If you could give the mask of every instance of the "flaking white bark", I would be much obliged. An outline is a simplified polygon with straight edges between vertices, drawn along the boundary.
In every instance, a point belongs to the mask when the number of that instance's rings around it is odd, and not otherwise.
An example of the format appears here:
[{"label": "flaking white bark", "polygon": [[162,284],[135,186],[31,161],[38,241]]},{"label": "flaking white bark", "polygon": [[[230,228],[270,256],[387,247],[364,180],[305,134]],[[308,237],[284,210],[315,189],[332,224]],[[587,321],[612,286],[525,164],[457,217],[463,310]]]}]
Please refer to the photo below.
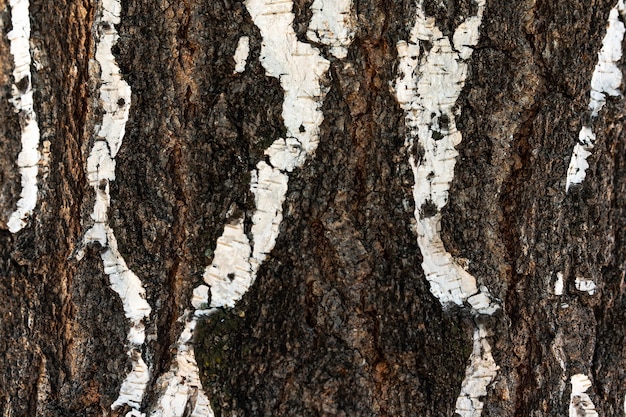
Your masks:
[{"label": "flaking white bark", "polygon": [[214,417],[207,395],[203,391],[199,376],[199,372],[194,353],[192,341],[193,333],[197,324],[198,316],[187,311],[188,320],[177,342],[177,354],[170,370],[159,378],[159,383],[162,393],[155,408],[150,415],[154,417],[182,417],[188,407],[192,411],[190,417]]},{"label": "flaking white bark", "polygon": [[[407,112],[405,120],[408,131],[405,144],[415,180],[413,191],[417,224],[418,243],[424,259],[422,266],[429,282],[431,291],[444,306],[450,303],[462,305],[466,300],[474,311],[483,314],[492,314],[498,307],[485,288],[479,289],[475,278],[455,261],[450,253],[446,251],[440,235],[441,223],[441,209],[447,204],[449,187],[453,177],[458,153],[455,148],[462,140],[462,135],[456,128],[454,106],[467,78],[468,63],[473,47],[477,42],[485,4],[485,0],[478,0],[478,14],[465,19],[454,32],[452,44],[435,24],[434,18],[426,17],[422,1],[418,1],[416,21],[408,41],[398,41],[399,69],[400,73],[395,85],[396,95],[401,107]],[[430,49],[422,53],[419,42],[430,42]]]},{"label": "flaking white bark", "polygon": [[249,53],[249,36],[243,36],[239,38],[238,45],[234,54],[235,66],[234,73],[241,73],[245,71],[245,69]]},{"label": "flaking white bark", "polygon": [[[620,19],[620,15],[623,20],[626,16],[626,9],[623,0],[620,0],[610,11],[606,35],[603,39],[602,47],[598,55],[598,62],[592,75],[589,110],[592,123],[606,103],[606,95],[616,97],[621,96],[620,88],[622,79],[622,72],[617,65],[622,56],[622,42],[626,31],[624,24]],[[591,126],[584,126],[580,129],[578,142],[574,148],[567,173],[566,184],[566,193],[574,184],[581,184],[586,177],[586,171],[589,167],[587,160],[595,146],[596,136]],[[594,280],[576,277],[575,284],[577,290],[593,295],[597,288]]]},{"label": "flaking white bark", "polygon": [[353,31],[355,19],[351,0],[315,0],[311,6],[313,13],[308,27],[307,36],[311,41],[324,44],[331,47],[330,52],[337,58],[342,59],[347,56],[347,48],[351,44],[354,37],[354,31]]},{"label": "flaking white bark", "polygon": [[576,277],[575,282],[575,286],[577,290],[582,292],[586,292],[590,295],[594,295],[597,289],[597,287],[593,280],[580,277]]},{"label": "flaking white bark", "polygon": [[554,294],[557,295],[563,295],[564,289],[564,276],[562,272],[557,272],[556,277],[557,275],[557,278],[554,285]]},{"label": "flaking white bark", "polygon": [[[127,404],[131,409],[126,416],[144,416],[140,409],[146,387],[150,377],[150,371],[142,356],[142,347],[145,341],[145,323],[151,312],[141,280],[130,270],[118,249],[117,241],[112,230],[108,224],[108,210],[110,203],[109,183],[115,179],[115,157],[121,146],[129,113],[131,98],[131,87],[124,81],[111,50],[117,41],[118,35],[114,25],[119,24],[121,5],[119,0],[103,0],[102,7],[94,24],[97,32],[95,57],[101,71],[100,102],[104,111],[102,124],[99,128],[87,161],[87,174],[89,182],[96,194],[93,211],[91,217],[94,223],[84,235],[84,245],[97,243],[105,249],[101,253],[105,273],[108,275],[111,287],[121,298],[125,314],[132,324],[127,338],[128,346],[128,354],[132,361],[132,369],[121,385],[119,396],[112,405],[113,410]],[[78,252],[78,260],[84,256],[84,249]]]},{"label": "flaking white bark", "polygon": [[[623,21],[626,17],[626,8],[623,0],[619,0],[616,6],[610,11],[606,35],[602,42],[602,47],[598,55],[598,62],[592,75],[589,108],[591,123],[596,118],[606,102],[606,96],[621,97],[620,89],[622,78],[622,72],[617,65],[622,56],[622,46],[625,30]],[[566,184],[566,193],[572,185],[582,183],[586,176],[586,171],[589,167],[587,160],[595,144],[596,137],[590,125],[585,125],[580,130],[578,142],[574,148],[567,173]]]},{"label": "flaking white bark", "polygon": [[586,392],[592,386],[591,382],[587,376],[583,374],[577,374],[570,377],[571,386],[571,391],[569,411],[569,417],[598,417],[598,413],[596,412],[595,407],[590,397]]},{"label": "flaking white bark", "polygon": [[[204,280],[211,287],[210,307],[234,307],[235,303],[245,294],[252,282],[252,267],[250,263],[251,247],[248,238],[244,232],[244,226],[243,217],[234,223],[225,225],[223,234],[217,241],[213,262],[205,271]],[[202,309],[202,303],[208,300],[208,287],[202,286],[194,293],[200,295],[193,302],[195,309]],[[197,291],[203,290],[201,296]]]},{"label": "flaking white bark", "polygon": [[491,352],[491,347],[487,340],[488,334],[484,326],[479,326],[474,330],[473,341],[473,350],[469,359],[470,363],[466,371],[466,376],[461,387],[461,391],[456,403],[456,408],[455,412],[462,417],[478,417],[482,414],[482,410],[484,405],[479,399],[487,395],[487,388],[496,375],[499,368],[496,364]]},{"label": "flaking white bark", "polygon": [[[476,16],[467,17],[456,29],[451,40],[436,26],[435,18],[426,16],[423,1],[418,0],[416,18],[408,41],[399,41],[397,45],[399,60],[399,75],[395,85],[397,100],[406,113],[405,118],[408,133],[404,141],[415,182],[412,193],[414,197],[417,239],[423,258],[422,266],[432,292],[444,307],[451,303],[462,306],[467,302],[473,313],[492,315],[499,307],[498,303],[492,300],[487,287],[478,287],[476,279],[458,263],[445,248],[440,235],[441,227],[441,210],[448,202],[448,191],[453,177],[458,153],[455,148],[462,140],[461,132],[457,131],[454,107],[467,78],[468,61],[479,38],[479,30],[485,7],[485,0],[475,0],[478,7]],[[496,375],[498,368],[494,360],[482,326],[478,326],[474,334],[474,347],[457,402],[457,412],[464,417],[480,417],[483,405],[479,398],[487,393],[486,389]],[[428,47],[420,48],[420,42],[429,43]]]},{"label": "flaking white bark", "polygon": [[12,95],[11,101],[16,111],[19,115],[21,130],[21,141],[22,149],[18,156],[17,164],[20,172],[22,189],[16,210],[10,215],[7,224],[9,231],[15,234],[23,228],[29,215],[36,207],[38,191],[37,178],[40,159],[39,147],[40,133],[33,101],[33,91],[31,82],[30,27],[29,0],[10,0],[12,30],[7,35],[10,42],[10,50],[14,60]]}]

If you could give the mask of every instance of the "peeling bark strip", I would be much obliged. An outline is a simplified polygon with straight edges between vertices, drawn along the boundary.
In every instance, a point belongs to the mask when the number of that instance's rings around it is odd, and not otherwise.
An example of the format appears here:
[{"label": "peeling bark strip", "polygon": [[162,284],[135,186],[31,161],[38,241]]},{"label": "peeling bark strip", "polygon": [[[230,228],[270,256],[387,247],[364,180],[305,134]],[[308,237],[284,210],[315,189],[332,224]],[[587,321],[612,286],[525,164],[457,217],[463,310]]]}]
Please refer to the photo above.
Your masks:
[{"label": "peeling bark strip", "polygon": [[[485,0],[477,0],[477,15],[466,18],[456,29],[451,40],[437,27],[434,18],[426,16],[423,1],[418,1],[416,20],[408,41],[399,41],[397,47],[400,60],[400,74],[395,86],[398,101],[407,114],[405,120],[408,130],[405,145],[414,176],[415,217],[417,221],[418,244],[423,256],[422,266],[432,292],[444,307],[451,303],[463,306],[466,300],[475,314],[493,314],[500,306],[491,299],[487,287],[477,288],[476,279],[457,263],[445,248],[440,235],[441,225],[441,210],[446,204],[458,153],[455,148],[462,140],[462,135],[456,128],[454,107],[467,77],[468,61],[479,38],[479,30],[485,6]],[[456,412],[464,417],[477,417],[482,414],[483,403],[478,399],[486,394],[486,389],[496,375],[498,368],[492,356],[485,329],[479,325],[474,334],[474,347],[456,406]]]},{"label": "peeling bark strip", "polygon": [[191,410],[190,417],[213,417],[214,415],[207,397],[203,392],[199,376],[199,372],[191,339],[197,323],[198,316],[194,315],[187,322],[177,342],[177,351],[174,364],[171,365],[172,369],[159,378],[159,384],[164,386],[164,391],[155,408],[150,415],[154,417],[181,417]]},{"label": "peeling bark strip", "polygon": [[[320,51],[309,44],[298,41],[293,25],[292,1],[276,0],[248,0],[245,5],[264,38],[260,59],[268,75],[278,78],[285,92],[282,114],[287,132],[286,138],[277,138],[265,152],[267,159],[259,162],[251,174],[251,190],[255,197],[256,210],[252,217],[251,241],[244,231],[244,218],[232,219],[217,242],[212,264],[205,269],[204,280],[208,285],[195,288],[192,303],[196,311],[187,320],[184,330],[177,343],[177,353],[173,369],[161,378],[166,387],[153,416],[182,416],[190,402],[193,416],[214,416],[201,386],[194,351],[190,341],[199,316],[211,314],[221,307],[234,307],[253,283],[259,268],[274,247],[282,218],[282,207],[288,187],[289,173],[301,166],[316,150],[319,140],[319,127],[323,119],[321,108],[326,92],[321,83],[329,68],[329,61],[322,57]],[[314,31],[309,33],[317,42],[332,46],[331,53],[342,59],[352,39],[351,29],[344,26],[350,20],[343,17],[350,14],[351,2],[345,1],[339,5],[341,12],[337,21],[336,8],[330,7],[324,12],[323,5],[318,5],[313,17]],[[244,71],[247,54],[247,37],[241,37],[235,54],[236,72]],[[326,28],[321,36],[321,28]]]},{"label": "peeling bark strip", "polygon": [[[624,38],[625,28],[623,21],[626,17],[626,7],[623,0],[619,0],[616,6],[611,10],[609,15],[607,31],[602,43],[602,47],[598,55],[598,62],[592,75],[589,107],[591,124],[606,102],[606,96],[619,97],[621,93],[620,88],[622,80],[622,73],[617,64],[622,56],[622,42]],[[578,142],[574,148],[567,174],[566,187],[566,193],[573,184],[581,184],[586,176],[586,171],[589,166],[587,160],[595,144],[596,136],[589,124],[581,128]]]},{"label": "peeling bark strip", "polygon": [[478,10],[477,15],[466,18],[455,30],[452,41],[436,26],[434,18],[426,17],[423,2],[419,0],[416,20],[408,42],[400,41],[397,46],[400,59],[400,74],[395,87],[399,103],[406,112],[406,122],[408,133],[405,142],[415,182],[413,191],[417,224],[418,243],[424,259],[422,266],[429,282],[431,291],[444,306],[450,302],[461,306],[466,300],[474,311],[483,314],[491,314],[500,307],[490,299],[488,290],[483,287],[478,289],[476,279],[457,263],[445,248],[440,236],[441,222],[441,210],[446,204],[458,153],[455,148],[462,140],[462,135],[456,128],[454,107],[467,77],[468,61],[479,38],[479,30],[485,6],[485,0],[477,0]]},{"label": "peeling bark strip", "polygon": [[570,396],[569,417],[598,417],[598,413],[596,412],[595,407],[590,397],[586,392],[592,385],[588,377],[583,374],[577,374],[570,378],[572,391]]},{"label": "peeling bark strip", "polygon": [[19,154],[17,164],[20,170],[22,190],[15,210],[10,216],[7,223],[10,232],[17,233],[26,225],[26,219],[36,206],[38,190],[37,183],[38,166],[40,159],[39,147],[40,133],[35,112],[33,106],[33,94],[30,69],[31,62],[30,49],[30,27],[29,0],[10,0],[12,29],[7,35],[10,42],[10,51],[14,58],[14,68],[13,72],[14,82],[12,89],[12,103],[20,117],[22,150]]},{"label": "peeling bark strip", "polygon": [[347,48],[352,42],[354,35],[353,29],[355,21],[352,10],[352,0],[315,0],[311,7],[313,14],[308,28],[307,35],[308,39],[312,41],[324,44],[331,47],[330,52],[336,57],[341,59],[347,57]]},{"label": "peeling bark strip", "polygon": [[[113,410],[126,405],[133,409],[126,416],[140,416],[139,410],[149,378],[149,370],[142,357],[141,348],[145,340],[145,328],[144,321],[149,317],[151,309],[146,299],[145,290],[140,280],[129,268],[119,252],[116,238],[108,223],[108,210],[110,203],[109,182],[115,180],[115,158],[121,146],[129,113],[131,98],[131,88],[123,79],[111,50],[119,36],[114,26],[120,22],[121,6],[119,0],[103,0],[101,14],[94,24],[97,32],[96,39],[96,59],[101,69],[100,100],[104,110],[103,119],[87,161],[87,173],[89,182],[96,194],[93,211],[91,217],[95,224],[84,235],[84,244],[98,243],[105,249],[101,254],[105,272],[109,277],[111,288],[121,297],[126,317],[132,322],[127,339],[129,345],[128,354],[134,366],[122,384],[118,398],[112,405]],[[78,255],[79,260],[84,256],[84,249]]]},{"label": "peeling bark strip", "polygon": [[238,45],[234,57],[235,63],[236,63],[234,71],[236,73],[241,73],[245,71],[246,64],[249,54],[249,36],[243,36],[239,38]]},{"label": "peeling bark strip", "polygon": [[486,329],[480,325],[475,329],[473,337],[473,349],[470,358],[470,364],[466,371],[466,376],[462,384],[461,391],[456,403],[456,413],[463,417],[477,417],[481,415],[484,404],[479,399],[487,395],[487,387],[495,377],[499,368],[496,364],[491,352],[491,347],[486,339],[488,336]]}]

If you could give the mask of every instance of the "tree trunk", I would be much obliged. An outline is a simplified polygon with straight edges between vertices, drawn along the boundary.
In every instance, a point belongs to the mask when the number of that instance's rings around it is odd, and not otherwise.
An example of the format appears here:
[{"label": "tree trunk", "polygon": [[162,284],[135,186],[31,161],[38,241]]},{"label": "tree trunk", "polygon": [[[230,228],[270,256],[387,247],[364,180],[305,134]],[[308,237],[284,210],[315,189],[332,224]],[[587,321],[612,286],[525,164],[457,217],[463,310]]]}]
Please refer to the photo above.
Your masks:
[{"label": "tree trunk", "polygon": [[626,109],[621,97],[625,9],[622,0],[598,1],[393,0],[100,1],[0,0],[0,295],[0,353],[0,411],[3,416],[453,416],[616,416],[626,414],[626,297]]}]

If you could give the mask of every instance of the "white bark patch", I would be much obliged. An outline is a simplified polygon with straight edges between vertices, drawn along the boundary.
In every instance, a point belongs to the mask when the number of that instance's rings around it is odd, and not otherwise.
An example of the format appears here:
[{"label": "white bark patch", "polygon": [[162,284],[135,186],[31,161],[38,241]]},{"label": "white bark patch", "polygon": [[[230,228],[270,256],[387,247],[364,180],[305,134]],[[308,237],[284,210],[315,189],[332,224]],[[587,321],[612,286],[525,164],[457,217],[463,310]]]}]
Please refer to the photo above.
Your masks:
[{"label": "white bark patch", "polygon": [[557,272],[557,280],[555,281],[554,288],[554,294],[557,295],[563,295],[564,287],[564,277],[562,272]]},{"label": "white bark patch", "polygon": [[[416,20],[408,41],[399,41],[397,45],[399,60],[399,75],[395,85],[397,100],[406,113],[405,120],[408,132],[405,143],[415,182],[413,190],[418,245],[423,256],[422,268],[430,285],[430,291],[444,307],[450,304],[463,305],[466,301],[475,314],[492,314],[500,307],[491,297],[486,287],[478,287],[476,279],[447,252],[440,235],[441,227],[441,210],[447,204],[450,185],[453,178],[458,153],[455,148],[463,139],[456,127],[456,112],[454,107],[467,77],[468,61],[479,38],[479,30],[485,7],[485,0],[476,0],[478,15],[468,17],[456,28],[451,41],[437,26],[434,18],[426,17],[422,0],[418,0]],[[498,368],[491,354],[491,349],[486,339],[486,330],[479,325],[474,334],[474,347],[457,402],[456,412],[465,417],[479,417],[484,406],[479,397],[485,396],[487,387],[496,375]]]},{"label": "white bark patch", "polygon": [[[236,300],[240,299],[250,286],[252,278],[250,261],[251,247],[248,239],[244,232],[244,224],[242,218],[237,223],[225,225],[223,235],[218,238],[212,264],[205,271],[204,279],[211,289],[211,307],[227,306],[232,308]],[[203,297],[197,297],[192,303],[196,309],[201,309],[206,301]]]},{"label": "white bark patch", "polygon": [[[226,224],[222,236],[218,239],[213,261],[206,269],[204,275],[204,281],[210,286],[211,296],[209,308],[226,307],[233,307],[247,291],[252,284],[259,268],[274,246],[282,219],[282,205],[287,191],[288,175],[284,172],[262,161],[257,164],[257,170],[251,171],[251,189],[255,196],[256,210],[252,218],[253,224],[251,230],[254,242],[250,242],[244,232],[243,219],[239,219],[235,224]],[[194,307],[197,308],[208,303],[208,290],[201,287],[195,291]],[[295,166],[292,162],[288,162],[288,166]]]},{"label": "white bark patch", "polygon": [[[109,182],[115,180],[115,157],[121,146],[129,113],[131,98],[131,88],[122,78],[111,49],[117,41],[118,35],[114,25],[119,24],[121,6],[119,0],[104,0],[100,14],[93,25],[97,28],[95,57],[101,71],[100,102],[104,109],[103,119],[87,161],[87,174],[89,182],[96,194],[93,211],[91,217],[95,224],[84,235],[84,244],[98,243],[105,249],[101,253],[104,269],[109,278],[111,288],[120,296],[126,317],[130,320],[131,326],[127,337],[128,345],[128,354],[132,361],[132,369],[122,384],[119,396],[112,406],[112,410],[127,405],[132,409],[126,416],[142,416],[140,409],[144,394],[150,375],[148,367],[142,358],[141,348],[145,340],[145,328],[144,321],[149,317],[151,309],[146,299],[146,294],[141,281],[128,267],[118,249],[117,241],[112,230],[108,224],[108,210],[110,203]],[[80,260],[84,255],[84,249],[77,254]]]},{"label": "white bark patch", "polygon": [[190,417],[213,417],[214,415],[208,399],[202,389],[199,373],[191,340],[197,323],[197,316],[193,315],[191,319],[186,322],[184,329],[177,342],[177,353],[171,370],[159,378],[159,382],[163,387],[163,394],[160,398],[156,408],[150,415],[154,417],[167,417],[184,416],[187,409],[192,410]]},{"label": "white bark patch", "polygon": [[133,359],[134,363],[132,372],[126,378],[123,382],[117,400],[113,403],[112,408],[115,409],[124,405],[129,405],[134,410],[126,414],[127,417],[134,416],[145,416],[139,410],[143,396],[143,392],[146,386],[149,381],[150,375],[148,368],[146,364],[141,357],[140,350],[131,350],[129,353]]},{"label": "white bark patch", "polygon": [[[279,227],[282,220],[282,207],[288,187],[288,175],[278,168],[271,167],[262,161],[257,164],[257,171],[252,173],[251,189],[255,196],[255,201],[257,209],[252,218],[253,222],[252,230],[253,242],[252,258],[250,260],[252,271],[255,275],[259,268],[273,248],[277,237],[279,233]],[[294,163],[293,166],[299,166]]]},{"label": "white bark patch", "polygon": [[[278,78],[285,92],[282,115],[287,129],[286,138],[277,138],[265,152],[269,159],[269,164],[261,160],[251,174],[251,190],[255,196],[256,210],[252,217],[252,240],[246,247],[247,239],[243,232],[243,220],[234,227],[228,225],[218,243],[233,242],[226,255],[216,252],[213,262],[206,270],[204,276],[205,282],[211,286],[211,307],[233,307],[252,283],[260,266],[274,247],[282,217],[282,207],[288,187],[289,173],[303,164],[307,158],[313,154],[319,141],[319,127],[323,119],[321,105],[326,93],[321,83],[329,67],[329,62],[321,56],[320,52],[307,43],[299,42],[292,26],[294,18],[291,1],[263,0],[247,0],[246,6],[263,38],[260,59],[268,75]],[[226,258],[230,258],[228,267],[224,267]]]},{"label": "white bark patch", "polygon": [[[278,78],[284,91],[283,117],[287,133],[285,138],[277,138],[264,152],[270,162],[260,161],[251,173],[251,190],[255,197],[256,210],[252,216],[251,239],[244,233],[244,219],[236,219],[225,226],[222,236],[218,239],[212,263],[205,269],[204,280],[206,284],[195,288],[192,303],[196,311],[187,315],[185,331],[178,340],[176,358],[172,369],[160,378],[164,392],[151,416],[182,416],[186,404],[195,402],[192,416],[214,416],[208,401],[201,390],[193,347],[190,343],[198,316],[214,313],[216,308],[234,306],[254,282],[259,268],[274,247],[283,216],[282,209],[288,187],[289,173],[303,165],[307,158],[313,155],[319,142],[319,127],[324,118],[321,108],[326,92],[322,82],[330,66],[329,61],[322,57],[320,51],[307,43],[299,42],[292,25],[294,18],[292,11],[293,3],[288,0],[246,0],[246,6],[263,39],[260,60],[268,75]],[[348,46],[352,38],[352,29],[342,29],[340,23],[333,21],[333,27],[342,38],[326,35],[320,42],[331,42],[339,48]],[[343,13],[350,14],[348,3],[339,5]],[[341,57],[341,49],[331,49]],[[341,18],[345,25],[352,20]],[[331,4],[328,10],[336,6]]]},{"label": "white bark patch", "polygon": [[313,14],[311,18],[307,33],[308,39],[314,42],[320,43],[331,47],[329,52],[337,58],[342,59],[347,56],[347,47],[351,44],[354,37],[354,23],[355,19],[351,0],[315,0],[311,7]]},{"label": "white bark patch", "polygon": [[[469,17],[455,29],[452,44],[436,25],[434,18],[427,17],[419,0],[415,25],[411,32],[410,41],[398,41],[399,75],[395,87],[397,98],[406,115],[405,120],[409,132],[405,140],[409,161],[413,171],[415,183],[413,190],[417,227],[418,243],[423,256],[423,268],[432,292],[444,306],[450,303],[462,305],[466,300],[475,312],[482,314],[493,314],[499,307],[490,297],[485,287],[479,290],[475,278],[455,261],[451,254],[446,250],[440,236],[441,222],[441,210],[446,204],[458,153],[455,148],[463,139],[456,127],[454,106],[464,85],[468,68],[467,62],[479,37],[478,29],[482,20],[485,4],[485,0],[477,0],[478,11],[476,16]],[[430,49],[424,48],[424,54],[420,50],[420,42],[427,44]]]},{"label": "white bark patch", "polygon": [[466,376],[462,384],[461,391],[456,403],[456,408],[455,412],[462,417],[480,417],[484,405],[479,398],[486,396],[488,387],[495,377],[499,368],[496,364],[491,352],[491,347],[487,339],[488,335],[484,327],[479,325],[474,332],[473,339],[473,350],[470,356],[470,363],[466,370]]},{"label": "white bark patch", "polygon": [[234,54],[235,66],[234,73],[240,73],[244,72],[249,54],[249,36],[243,36],[239,38],[238,45]]},{"label": "white bark patch", "polygon": [[31,80],[30,29],[29,0],[10,0],[12,30],[7,35],[10,42],[10,51],[14,59],[12,94],[11,102],[19,115],[21,128],[21,142],[22,148],[18,156],[17,165],[20,171],[22,188],[16,209],[9,217],[7,225],[10,232],[17,233],[26,225],[26,220],[30,214],[36,207],[38,190],[37,182],[38,166],[40,159],[39,147],[40,133],[33,104],[33,92]]},{"label": "white bark patch", "polygon": [[597,287],[594,281],[593,280],[580,277],[576,277],[575,281],[575,285],[577,290],[582,292],[586,292],[590,295],[594,295],[597,289]]},{"label": "white bark patch", "polygon": [[[592,121],[596,118],[606,102],[606,96],[621,97],[620,87],[622,79],[622,72],[617,65],[622,56],[622,43],[625,32],[625,27],[622,20],[626,18],[626,8],[623,0],[619,0],[616,6],[610,11],[606,35],[602,42],[602,47],[598,55],[598,62],[592,75],[589,108]],[[592,130],[591,126],[583,126],[579,134],[579,141],[575,146],[567,172],[566,187],[566,193],[572,185],[582,183],[586,176],[586,171],[589,166],[587,160],[595,144],[596,137]]]},{"label": "white bark patch", "polygon": [[595,407],[590,397],[586,392],[592,385],[588,377],[583,374],[578,374],[571,376],[570,380],[572,388],[570,399],[569,413],[569,417],[598,417],[598,413],[596,412]]}]

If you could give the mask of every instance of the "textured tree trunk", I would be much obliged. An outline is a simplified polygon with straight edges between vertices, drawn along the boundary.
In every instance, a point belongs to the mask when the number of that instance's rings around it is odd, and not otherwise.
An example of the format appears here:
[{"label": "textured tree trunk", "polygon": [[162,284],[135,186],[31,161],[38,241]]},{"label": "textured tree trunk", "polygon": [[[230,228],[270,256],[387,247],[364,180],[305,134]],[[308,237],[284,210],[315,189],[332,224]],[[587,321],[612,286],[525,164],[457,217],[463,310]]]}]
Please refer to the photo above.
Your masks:
[{"label": "textured tree trunk", "polygon": [[493,0],[328,0],[100,1],[0,0],[0,387],[1,416],[455,416],[622,416],[626,407],[626,108],[621,96],[625,8],[622,0],[501,2]]}]

